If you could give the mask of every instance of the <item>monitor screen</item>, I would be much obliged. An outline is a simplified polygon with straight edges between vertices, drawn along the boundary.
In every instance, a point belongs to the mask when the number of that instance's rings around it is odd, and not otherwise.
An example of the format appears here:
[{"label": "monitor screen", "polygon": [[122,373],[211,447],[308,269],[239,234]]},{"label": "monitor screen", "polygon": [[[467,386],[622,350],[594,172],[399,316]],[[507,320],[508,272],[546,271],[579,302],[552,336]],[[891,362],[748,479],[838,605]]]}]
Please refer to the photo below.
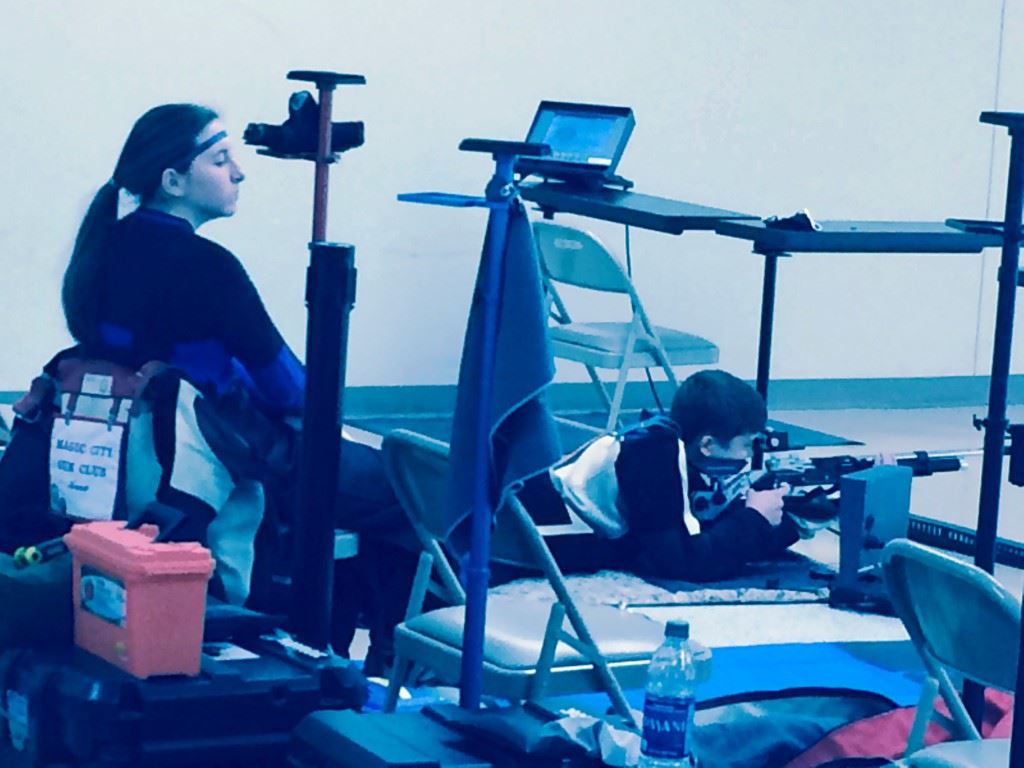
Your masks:
[{"label": "monitor screen", "polygon": [[526,138],[527,142],[548,144],[553,152],[549,157],[524,160],[517,165],[517,171],[563,178],[565,174],[594,172],[611,174],[616,167],[635,124],[631,108],[545,101],[540,104]]}]

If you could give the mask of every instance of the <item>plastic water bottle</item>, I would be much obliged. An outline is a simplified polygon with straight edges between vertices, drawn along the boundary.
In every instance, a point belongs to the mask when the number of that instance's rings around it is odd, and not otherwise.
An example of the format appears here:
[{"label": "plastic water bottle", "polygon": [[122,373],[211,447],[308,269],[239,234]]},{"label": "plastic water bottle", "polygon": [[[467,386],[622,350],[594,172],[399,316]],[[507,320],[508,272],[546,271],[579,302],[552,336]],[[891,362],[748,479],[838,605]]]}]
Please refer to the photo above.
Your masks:
[{"label": "plastic water bottle", "polygon": [[689,624],[685,621],[671,621],[666,625],[664,642],[654,653],[648,672],[644,708],[643,727],[639,768],[689,768],[697,765],[693,752],[692,740],[696,670],[689,642]]}]

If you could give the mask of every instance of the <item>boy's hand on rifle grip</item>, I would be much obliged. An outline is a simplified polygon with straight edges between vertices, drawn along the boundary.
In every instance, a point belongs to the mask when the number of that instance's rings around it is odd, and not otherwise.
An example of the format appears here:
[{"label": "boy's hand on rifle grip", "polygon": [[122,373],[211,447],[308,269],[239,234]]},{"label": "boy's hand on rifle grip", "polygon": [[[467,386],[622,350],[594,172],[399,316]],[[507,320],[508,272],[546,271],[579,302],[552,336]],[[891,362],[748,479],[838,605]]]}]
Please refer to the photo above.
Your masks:
[{"label": "boy's hand on rifle grip", "polygon": [[746,506],[753,509],[766,519],[769,524],[774,527],[781,523],[783,511],[783,498],[790,493],[790,485],[783,483],[777,488],[769,490],[758,491],[752,489],[747,492],[746,499]]}]

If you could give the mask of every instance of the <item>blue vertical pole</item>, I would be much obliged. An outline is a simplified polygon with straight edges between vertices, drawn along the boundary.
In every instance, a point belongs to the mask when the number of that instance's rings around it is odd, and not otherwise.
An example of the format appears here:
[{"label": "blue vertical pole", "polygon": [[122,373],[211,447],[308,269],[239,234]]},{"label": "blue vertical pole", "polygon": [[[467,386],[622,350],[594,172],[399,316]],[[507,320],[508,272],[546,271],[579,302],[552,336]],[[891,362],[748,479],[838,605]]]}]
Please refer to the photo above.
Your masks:
[{"label": "blue vertical pole", "polygon": [[497,335],[510,207],[514,189],[512,185],[514,155],[495,154],[496,170],[486,189],[486,196],[491,205],[486,234],[486,270],[472,301],[482,308],[481,346],[478,373],[479,400],[474,445],[473,488],[471,518],[471,544],[464,576],[466,587],[466,599],[461,676],[460,705],[468,709],[479,709],[482,690],[483,652],[487,594],[489,582],[490,535],[493,516],[492,499],[493,479],[491,461],[492,397]]}]

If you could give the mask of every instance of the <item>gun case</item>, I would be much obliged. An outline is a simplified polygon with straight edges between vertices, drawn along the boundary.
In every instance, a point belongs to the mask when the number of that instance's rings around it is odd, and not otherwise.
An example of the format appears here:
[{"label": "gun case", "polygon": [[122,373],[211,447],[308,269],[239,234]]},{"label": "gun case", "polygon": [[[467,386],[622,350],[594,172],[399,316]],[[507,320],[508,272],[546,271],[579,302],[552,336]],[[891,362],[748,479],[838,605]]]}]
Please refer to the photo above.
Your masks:
[{"label": "gun case", "polygon": [[[4,719],[0,723],[0,764],[7,768],[234,768],[276,768],[284,763],[291,730],[312,711],[361,707],[366,698],[366,683],[360,672],[337,657],[306,648],[284,633],[251,634],[243,638],[224,639],[224,627],[208,625],[198,677],[170,676],[139,679],[84,651],[10,650],[0,654],[0,702]],[[228,622],[237,622],[240,617],[231,615]]]},{"label": "gun case", "polygon": [[304,719],[294,731],[288,768],[516,768],[527,765],[533,768],[596,768],[602,764],[598,757],[588,755],[580,745],[559,737],[549,724],[559,716],[537,704],[503,706],[475,711],[465,710],[453,704],[433,703],[418,709],[390,713],[342,711],[315,712]]}]

